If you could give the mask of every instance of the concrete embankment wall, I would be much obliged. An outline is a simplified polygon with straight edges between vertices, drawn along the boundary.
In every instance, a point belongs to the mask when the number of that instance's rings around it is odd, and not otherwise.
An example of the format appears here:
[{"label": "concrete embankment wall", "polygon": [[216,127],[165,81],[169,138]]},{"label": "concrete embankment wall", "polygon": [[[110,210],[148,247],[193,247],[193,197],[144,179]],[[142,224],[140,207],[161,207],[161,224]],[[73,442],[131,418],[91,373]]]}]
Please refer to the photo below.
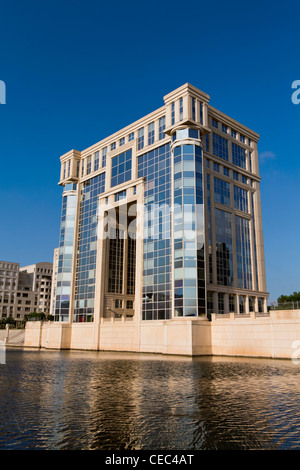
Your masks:
[{"label": "concrete embankment wall", "polygon": [[0,341],[4,341],[6,345],[11,346],[23,346],[25,338],[25,329],[10,329],[7,333],[7,329],[2,329],[4,330],[0,330]]},{"label": "concrete embankment wall", "polygon": [[72,325],[56,323],[27,322],[24,346],[29,347],[56,349],[70,349],[139,352],[195,356],[207,355],[228,356],[262,357],[271,358],[287,358],[300,357],[300,310],[295,311],[277,311],[264,315],[251,314],[247,315],[212,315],[211,321],[200,319],[174,319],[167,321],[150,321],[139,324],[135,322],[129,323],[111,322],[102,324],[96,328],[93,323]]}]

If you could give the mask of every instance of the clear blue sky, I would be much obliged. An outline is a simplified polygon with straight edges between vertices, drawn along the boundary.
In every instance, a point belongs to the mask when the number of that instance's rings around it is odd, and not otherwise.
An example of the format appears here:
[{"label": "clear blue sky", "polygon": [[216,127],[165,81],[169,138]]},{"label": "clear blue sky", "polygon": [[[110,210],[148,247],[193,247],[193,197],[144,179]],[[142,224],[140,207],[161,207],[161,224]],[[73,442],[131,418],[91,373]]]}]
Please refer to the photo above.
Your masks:
[{"label": "clear blue sky", "polygon": [[0,190],[1,204],[0,259],[18,262],[23,265],[41,261],[52,261],[53,249],[58,245],[61,202],[61,188],[57,185],[60,169],[59,156],[73,148],[82,150],[164,104],[163,96],[188,81],[211,96],[211,104],[259,133],[261,137],[259,145],[264,236],[268,290],[271,299],[300,290],[300,223],[299,210],[300,166],[299,143],[300,105],[291,103],[292,81],[300,79],[299,38],[300,2],[248,1],[192,1],[187,2],[155,0],[151,2],[129,1],[28,0],[1,3],[0,56],[0,80],[5,81],[7,89],[7,105],[0,105],[0,151],[1,159]]}]

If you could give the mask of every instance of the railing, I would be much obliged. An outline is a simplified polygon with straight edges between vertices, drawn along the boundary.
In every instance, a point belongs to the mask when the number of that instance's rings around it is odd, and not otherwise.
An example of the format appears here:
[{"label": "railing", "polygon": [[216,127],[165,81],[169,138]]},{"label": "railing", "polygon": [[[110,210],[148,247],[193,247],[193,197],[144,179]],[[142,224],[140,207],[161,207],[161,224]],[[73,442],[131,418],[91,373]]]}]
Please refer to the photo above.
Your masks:
[{"label": "railing", "polygon": [[285,302],[281,303],[275,302],[271,302],[270,307],[269,307],[271,311],[278,310],[295,310],[300,309],[300,301],[295,301],[297,302]]},{"label": "railing", "polygon": [[256,318],[269,317],[271,313],[267,312],[261,312],[235,313],[231,312],[233,313],[219,314],[215,314],[215,319],[227,319],[232,318],[237,319]]}]

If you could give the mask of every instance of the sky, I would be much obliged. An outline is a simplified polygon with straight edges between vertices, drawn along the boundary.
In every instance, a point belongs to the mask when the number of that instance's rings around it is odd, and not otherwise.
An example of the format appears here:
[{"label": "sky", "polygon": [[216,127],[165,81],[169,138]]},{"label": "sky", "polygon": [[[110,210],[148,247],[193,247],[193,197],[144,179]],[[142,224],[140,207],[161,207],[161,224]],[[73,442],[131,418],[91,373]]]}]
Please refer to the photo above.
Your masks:
[{"label": "sky", "polygon": [[188,82],[211,96],[210,104],[258,133],[262,206],[267,284],[270,300],[276,300],[278,296],[300,290],[300,219],[299,215],[300,157],[299,146],[300,104],[292,103],[292,83],[300,78],[300,36],[299,31],[300,5],[298,1],[281,2],[267,1],[192,1],[187,2],[156,0],[150,2],[132,1],[58,0],[0,2],[1,27],[0,32],[0,79],[6,83],[6,105],[0,105],[0,155],[1,161],[0,184],[0,259],[27,265],[42,261],[52,261],[54,248],[58,245],[62,190],[58,185],[60,169],[59,156],[72,149],[83,150],[163,105],[163,96]]}]

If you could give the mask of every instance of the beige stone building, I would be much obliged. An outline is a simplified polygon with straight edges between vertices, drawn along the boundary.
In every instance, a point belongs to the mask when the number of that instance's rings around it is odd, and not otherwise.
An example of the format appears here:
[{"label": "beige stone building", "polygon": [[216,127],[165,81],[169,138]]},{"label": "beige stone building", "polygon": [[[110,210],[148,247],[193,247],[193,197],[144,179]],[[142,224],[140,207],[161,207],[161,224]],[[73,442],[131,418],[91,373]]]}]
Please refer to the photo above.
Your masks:
[{"label": "beige stone building", "polygon": [[82,151],[72,150],[61,157],[60,184],[63,188],[60,241],[56,257],[57,268],[52,296],[52,312],[56,318],[47,337],[48,345],[97,349],[155,350],[154,344],[163,336],[165,345],[170,337],[176,353],[176,338],[186,338],[184,348],[190,350],[193,340],[191,325],[208,325],[212,314],[263,314],[267,309],[267,298],[258,157],[258,134],[210,105],[210,96],[189,84],[185,84],[164,97],[163,106],[123,129]]},{"label": "beige stone building", "polygon": [[38,263],[30,266],[20,267],[19,263],[0,261],[0,318],[6,318],[11,317],[18,321],[22,321],[25,315],[34,312],[43,312],[49,315],[50,309],[51,289],[52,263]]}]

